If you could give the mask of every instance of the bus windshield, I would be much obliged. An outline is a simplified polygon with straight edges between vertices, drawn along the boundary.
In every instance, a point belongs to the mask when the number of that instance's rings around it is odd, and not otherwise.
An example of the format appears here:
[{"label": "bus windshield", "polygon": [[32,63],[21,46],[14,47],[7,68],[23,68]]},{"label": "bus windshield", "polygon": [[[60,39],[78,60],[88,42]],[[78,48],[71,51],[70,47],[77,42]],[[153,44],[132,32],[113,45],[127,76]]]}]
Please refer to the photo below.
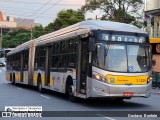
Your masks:
[{"label": "bus windshield", "polygon": [[151,52],[149,46],[133,45],[115,44],[106,44],[98,43],[97,42],[96,47],[94,54],[94,58],[93,62],[94,66],[96,66],[103,69],[111,71],[124,72],[131,72],[129,73],[136,72],[146,72],[150,70],[151,68]]}]

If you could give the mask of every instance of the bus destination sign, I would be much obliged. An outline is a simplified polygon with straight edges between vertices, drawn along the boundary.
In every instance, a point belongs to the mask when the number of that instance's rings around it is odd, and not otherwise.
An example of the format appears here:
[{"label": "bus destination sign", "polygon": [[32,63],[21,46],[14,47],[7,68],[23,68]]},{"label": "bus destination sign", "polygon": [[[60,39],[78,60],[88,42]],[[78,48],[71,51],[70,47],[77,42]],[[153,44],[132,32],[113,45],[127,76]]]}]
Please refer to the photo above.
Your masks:
[{"label": "bus destination sign", "polygon": [[101,39],[107,41],[115,41],[128,42],[142,43],[146,43],[146,41],[145,37],[130,36],[128,35],[115,35],[105,34],[101,34]]}]

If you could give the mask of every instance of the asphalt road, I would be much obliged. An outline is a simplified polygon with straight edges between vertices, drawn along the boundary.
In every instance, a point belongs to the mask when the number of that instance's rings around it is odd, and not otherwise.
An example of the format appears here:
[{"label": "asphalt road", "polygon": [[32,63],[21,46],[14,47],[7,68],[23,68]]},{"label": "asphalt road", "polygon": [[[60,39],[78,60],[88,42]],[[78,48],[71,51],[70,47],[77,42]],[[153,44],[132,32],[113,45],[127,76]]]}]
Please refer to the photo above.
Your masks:
[{"label": "asphalt road", "polygon": [[[46,91],[44,94],[40,93],[34,88],[29,87],[20,85],[15,86],[9,83],[5,80],[5,68],[0,68],[0,111],[4,111],[5,106],[41,106],[43,107],[43,111],[115,111],[115,114],[120,112],[121,111],[127,112],[128,111],[160,111],[160,94],[153,94],[151,97],[147,98],[133,98],[129,100],[124,100],[124,102],[117,103],[112,101],[106,100],[95,100],[97,99],[91,100],[81,100],[80,99],[78,103],[73,103],[67,100],[67,98],[62,94],[61,94],[54,92]],[[98,116],[96,117],[52,117],[54,118],[48,117],[42,118],[40,119],[46,120],[50,119],[61,120],[76,120],[74,119],[83,120],[90,120],[88,119],[95,120],[126,120],[130,119],[133,120],[137,119],[137,120],[141,119],[148,120],[160,120],[160,118],[137,118],[120,117],[108,116],[102,113],[98,113],[94,116]],[[23,118],[7,118],[8,119],[6,120],[11,119],[18,120]],[[35,118],[25,118],[31,120],[35,120]],[[6,118],[0,118],[0,120],[2,119],[6,119]],[[75,114],[75,112],[72,113]]]}]

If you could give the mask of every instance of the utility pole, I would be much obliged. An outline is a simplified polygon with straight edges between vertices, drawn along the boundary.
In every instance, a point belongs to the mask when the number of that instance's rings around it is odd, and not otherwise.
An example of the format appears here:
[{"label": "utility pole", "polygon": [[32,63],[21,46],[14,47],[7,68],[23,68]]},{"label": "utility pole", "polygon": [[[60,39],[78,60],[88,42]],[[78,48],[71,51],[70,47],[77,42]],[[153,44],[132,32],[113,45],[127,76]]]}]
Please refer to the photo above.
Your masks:
[{"label": "utility pole", "polygon": [[30,39],[32,40],[33,39],[33,35],[32,24],[31,27],[31,34]]},{"label": "utility pole", "polygon": [[0,47],[1,50],[2,46],[2,41],[3,37],[2,34],[3,36],[2,30],[2,26],[1,29],[1,34]]},{"label": "utility pole", "polygon": [[96,14],[96,20],[98,20],[98,16]]}]

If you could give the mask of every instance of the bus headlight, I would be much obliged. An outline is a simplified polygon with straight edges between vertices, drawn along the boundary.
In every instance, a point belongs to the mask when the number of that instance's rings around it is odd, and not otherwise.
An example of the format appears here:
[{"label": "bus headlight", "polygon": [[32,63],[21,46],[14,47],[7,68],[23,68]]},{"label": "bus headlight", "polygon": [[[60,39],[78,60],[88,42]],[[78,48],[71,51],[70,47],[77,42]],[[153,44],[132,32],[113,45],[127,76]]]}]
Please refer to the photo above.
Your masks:
[{"label": "bus headlight", "polygon": [[108,82],[107,78],[100,74],[94,74],[93,73],[92,78],[102,82],[108,83]]},{"label": "bus headlight", "polygon": [[149,78],[148,76],[147,83],[150,83],[153,79],[153,77],[151,75]]}]

